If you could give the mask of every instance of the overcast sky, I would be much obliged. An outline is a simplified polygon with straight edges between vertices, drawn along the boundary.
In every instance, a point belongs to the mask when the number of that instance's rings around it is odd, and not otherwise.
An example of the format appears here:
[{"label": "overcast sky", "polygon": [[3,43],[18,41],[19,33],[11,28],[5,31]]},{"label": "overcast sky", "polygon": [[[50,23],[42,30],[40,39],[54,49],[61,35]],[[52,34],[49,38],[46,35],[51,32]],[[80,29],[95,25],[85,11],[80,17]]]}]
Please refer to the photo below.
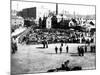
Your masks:
[{"label": "overcast sky", "polygon": [[[16,1],[12,1],[12,5],[10,6],[12,6],[12,10],[16,10],[19,11],[25,8],[36,7],[40,10],[37,11],[39,11],[39,15],[40,14],[47,12],[48,10],[55,11],[56,9],[56,4],[47,3],[43,3],[29,2]],[[84,15],[94,15],[95,13],[95,7],[94,6],[90,6],[76,5],[70,5],[64,4],[60,4],[59,3],[58,8],[59,13],[63,13],[61,12],[66,11],[68,13],[73,14],[73,13],[75,10],[75,14]]]}]

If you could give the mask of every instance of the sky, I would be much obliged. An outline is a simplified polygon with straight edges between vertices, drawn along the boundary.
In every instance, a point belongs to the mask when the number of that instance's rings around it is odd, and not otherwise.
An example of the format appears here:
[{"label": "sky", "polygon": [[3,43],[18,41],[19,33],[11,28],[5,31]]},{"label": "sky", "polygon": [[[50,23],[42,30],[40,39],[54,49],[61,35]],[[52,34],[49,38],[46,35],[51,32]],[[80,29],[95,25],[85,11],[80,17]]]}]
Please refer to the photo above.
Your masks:
[{"label": "sky", "polygon": [[56,6],[55,8],[55,4],[45,3],[40,3],[32,2],[28,2],[16,1],[12,1],[12,9],[14,10],[18,10],[19,11],[25,8],[36,7],[45,9],[49,10],[47,9],[51,10],[55,10]]},{"label": "sky", "polygon": [[[29,2],[16,1],[12,1],[11,9],[14,10],[20,11],[25,8],[37,7],[39,12],[37,13],[39,14],[43,14],[49,11],[50,10],[51,11],[55,11],[56,9],[56,4],[47,3],[43,3]],[[90,6],[76,5],[63,4],[59,4],[58,6],[58,10],[59,12],[57,13],[63,13],[61,12],[66,11],[68,13],[73,14],[74,11],[76,13],[74,14],[85,15],[94,15],[95,13],[95,7],[94,6]]]}]

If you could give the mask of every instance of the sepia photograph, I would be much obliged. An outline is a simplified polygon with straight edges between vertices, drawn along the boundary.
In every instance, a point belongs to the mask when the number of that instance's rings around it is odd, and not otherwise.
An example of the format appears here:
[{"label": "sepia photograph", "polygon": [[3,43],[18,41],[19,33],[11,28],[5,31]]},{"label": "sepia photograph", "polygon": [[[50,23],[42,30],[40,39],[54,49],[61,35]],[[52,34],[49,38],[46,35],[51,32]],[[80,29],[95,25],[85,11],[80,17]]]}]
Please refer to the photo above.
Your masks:
[{"label": "sepia photograph", "polygon": [[10,16],[11,24],[10,22],[10,27],[11,51],[10,50],[11,56],[11,73],[12,75],[21,74],[28,74],[43,73],[60,72],[75,71],[94,70],[96,69],[96,7],[95,5],[75,4],[63,3],[43,2],[36,1],[20,0],[11,0]]}]

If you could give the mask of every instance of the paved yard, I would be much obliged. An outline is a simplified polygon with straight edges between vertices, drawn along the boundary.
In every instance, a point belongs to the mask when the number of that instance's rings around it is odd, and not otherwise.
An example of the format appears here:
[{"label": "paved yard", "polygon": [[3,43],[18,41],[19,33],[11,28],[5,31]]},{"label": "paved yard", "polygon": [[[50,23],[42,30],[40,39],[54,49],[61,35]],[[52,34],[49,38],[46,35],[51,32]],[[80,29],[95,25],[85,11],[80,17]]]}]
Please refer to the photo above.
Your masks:
[{"label": "paved yard", "polygon": [[[62,54],[57,53],[59,54],[55,54],[55,49],[54,51],[55,46],[58,46],[59,48],[60,44],[49,44],[49,48],[44,48],[46,49],[41,48],[42,46],[42,44],[38,45],[22,45],[18,44],[18,52],[17,50],[16,54],[12,55],[11,58],[12,61],[10,62],[12,63],[11,66],[12,73],[34,73],[43,72],[47,72],[47,70],[52,69],[54,69],[61,66],[62,63],[67,60],[70,60],[70,64],[68,65],[72,66],[75,65],[73,66],[77,65],[82,66],[82,69],[95,69],[95,54],[93,53],[84,53],[86,54],[82,57],[78,56],[77,53],[77,46],[79,45],[83,45],[81,44],[67,44],[69,47],[69,53],[66,53],[65,47],[67,46],[64,43],[63,52]],[[88,49],[89,51],[89,48]]]}]

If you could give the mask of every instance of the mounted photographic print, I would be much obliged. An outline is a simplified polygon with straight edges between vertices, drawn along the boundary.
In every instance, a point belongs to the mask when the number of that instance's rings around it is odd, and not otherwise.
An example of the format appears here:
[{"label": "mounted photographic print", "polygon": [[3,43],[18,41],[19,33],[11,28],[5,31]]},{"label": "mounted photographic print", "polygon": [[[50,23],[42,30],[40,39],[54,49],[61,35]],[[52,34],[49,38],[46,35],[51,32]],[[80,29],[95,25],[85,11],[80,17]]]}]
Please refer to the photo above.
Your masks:
[{"label": "mounted photographic print", "polygon": [[40,73],[59,72],[76,71],[89,70],[95,70],[96,68],[96,6],[94,5],[90,5],[72,4],[66,3],[40,2],[24,0],[11,0],[11,27],[10,25],[11,33],[11,73],[12,75],[19,74],[31,74]]}]

